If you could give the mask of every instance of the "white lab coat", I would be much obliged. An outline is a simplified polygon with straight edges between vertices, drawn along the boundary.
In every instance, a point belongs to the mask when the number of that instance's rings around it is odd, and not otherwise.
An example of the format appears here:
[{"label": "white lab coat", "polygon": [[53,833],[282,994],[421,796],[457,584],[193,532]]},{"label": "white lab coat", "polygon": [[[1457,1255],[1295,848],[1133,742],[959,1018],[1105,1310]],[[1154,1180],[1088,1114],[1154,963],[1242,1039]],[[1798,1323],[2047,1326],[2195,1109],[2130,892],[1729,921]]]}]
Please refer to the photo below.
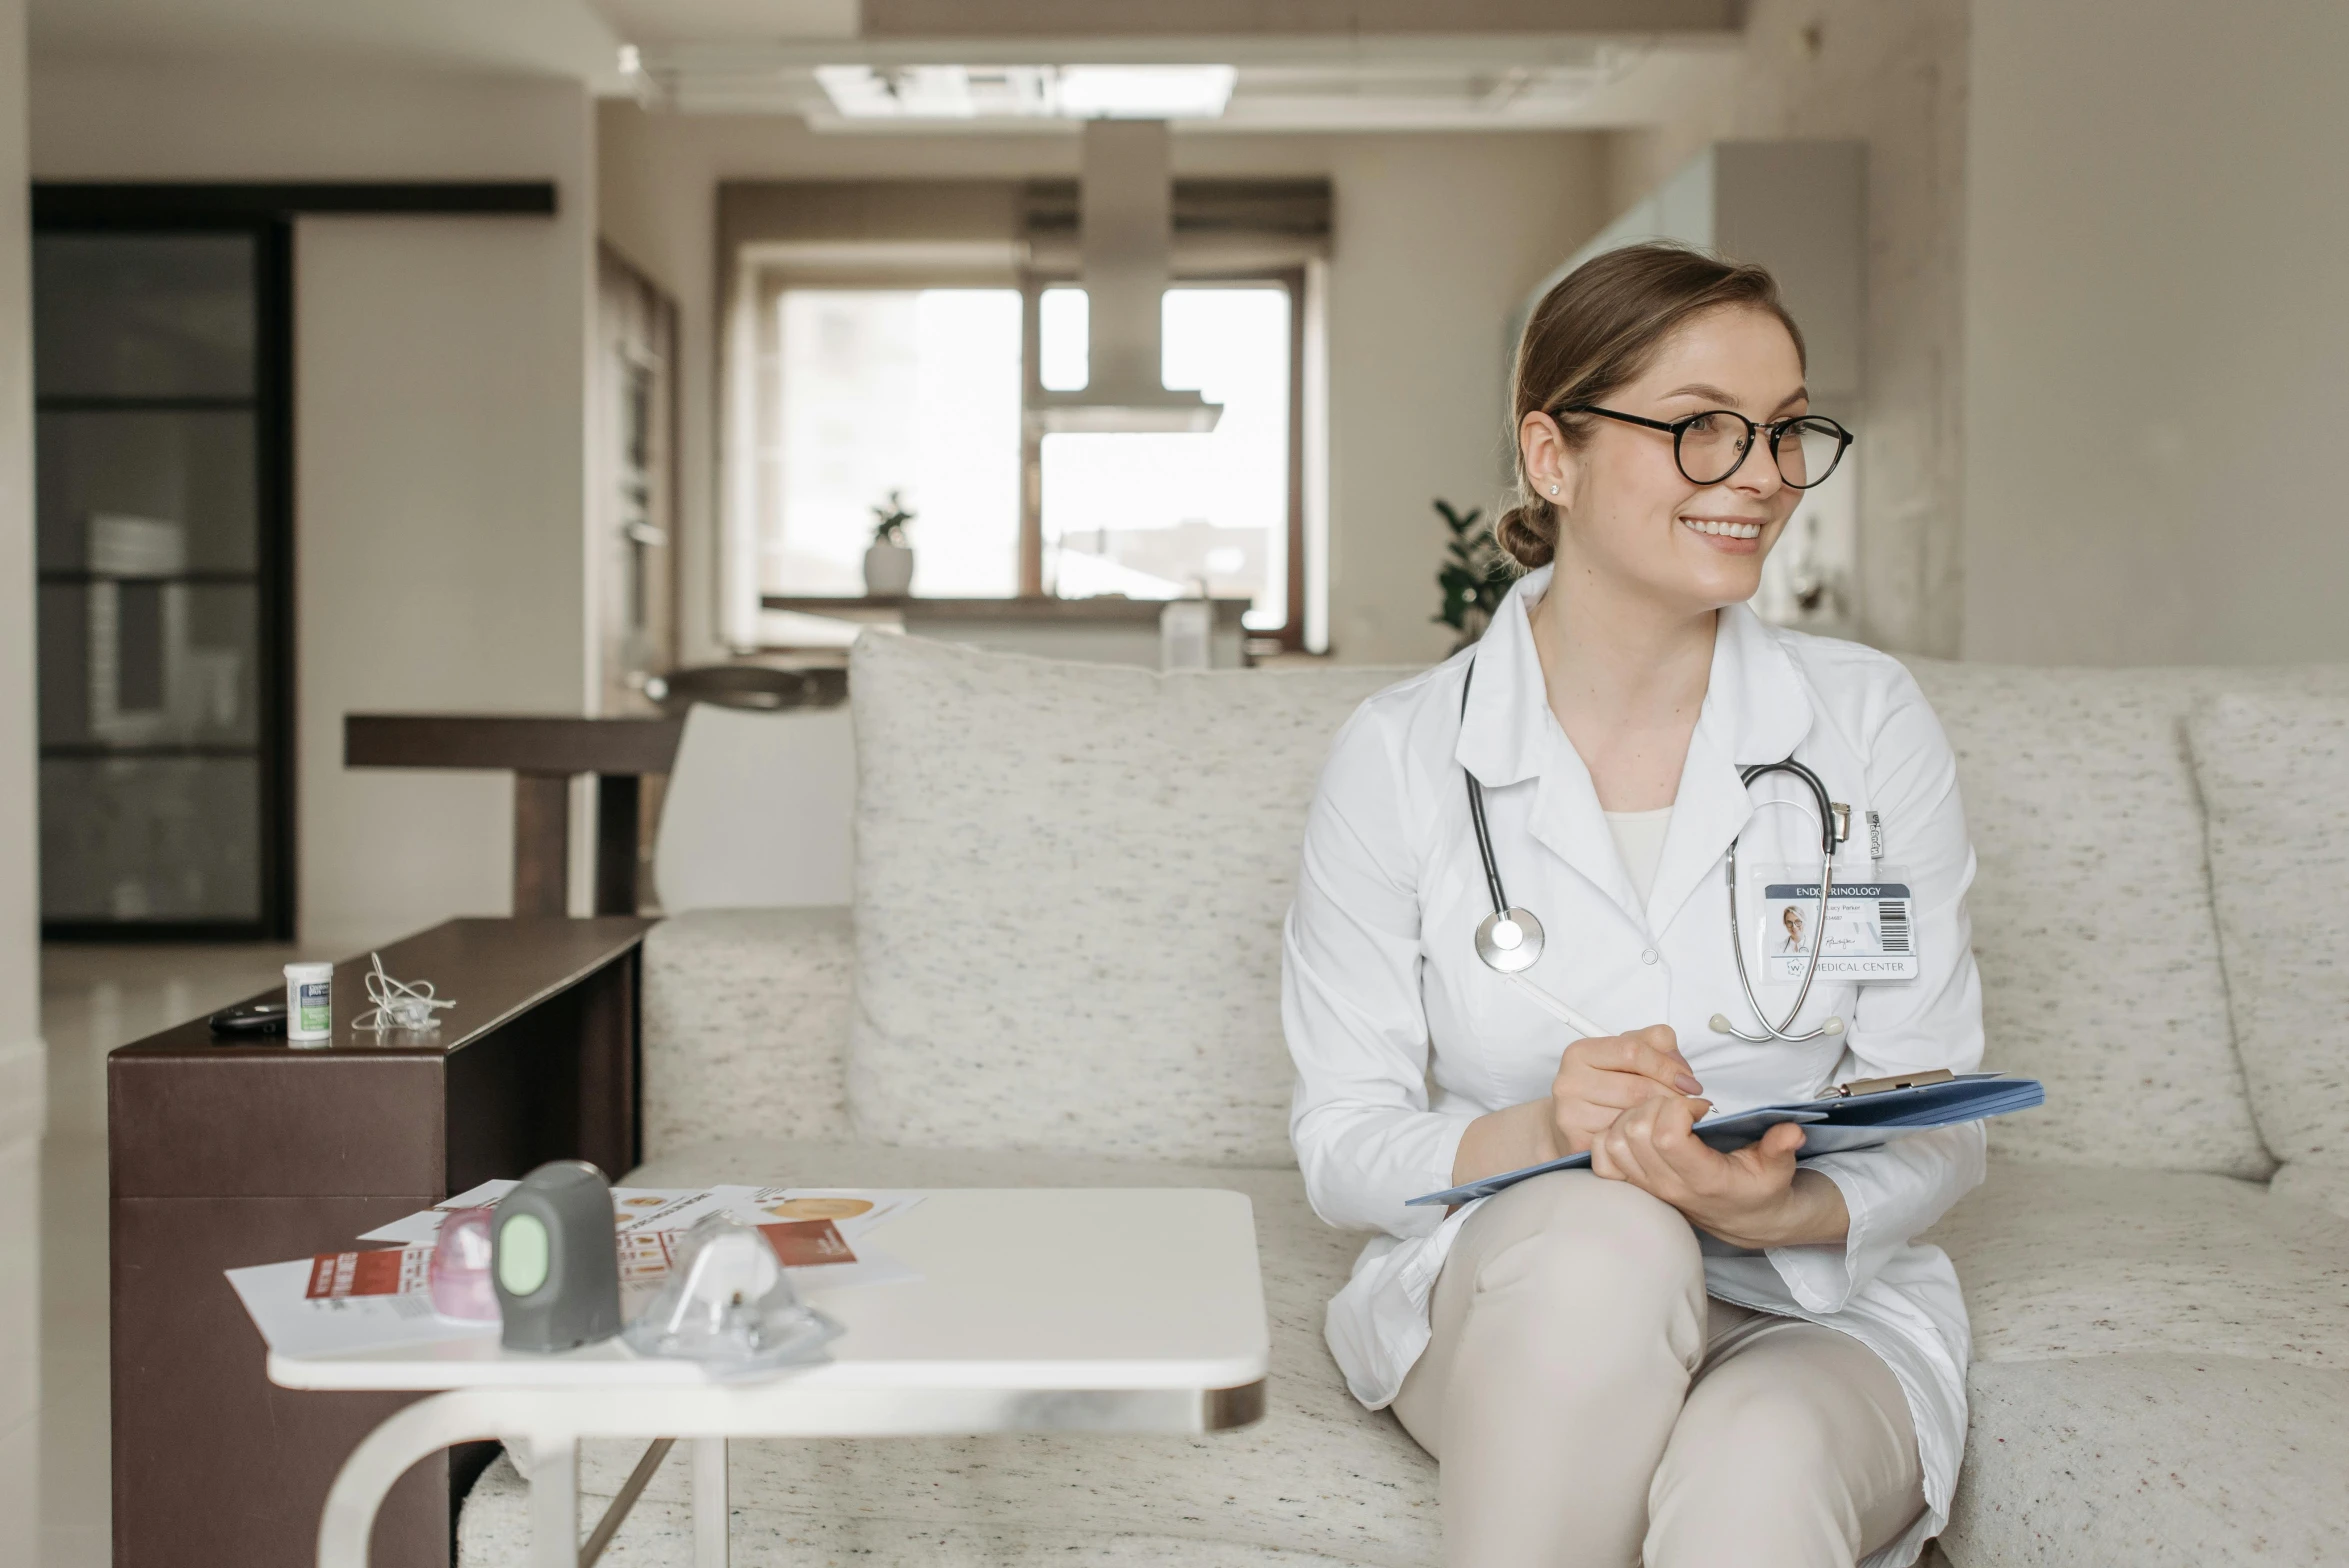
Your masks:
[{"label": "white lab coat", "polygon": [[[1284,930],[1284,1028],[1298,1073],[1291,1132],[1313,1207],[1332,1225],[1378,1231],[1327,1312],[1326,1336],[1355,1396],[1373,1409],[1390,1403],[1429,1339],[1428,1297],[1454,1237],[1471,1211],[1404,1207],[1405,1199],[1449,1187],[1459,1137],[1475,1116],[1546,1095],[1570,1032],[1475,957],[1471,935],[1490,909],[1468,814],[1462,768],[1482,781],[1494,852],[1509,899],[1542,921],[1548,941],[1529,977],[1609,1030],[1670,1023],[1706,1094],[1723,1111],[1814,1094],[1846,1078],[1934,1068],[1974,1070],[1983,1051],[1978,987],[1964,898],[1975,869],[1948,742],[1914,682],[1895,660],[1863,647],[1768,627],[1742,605],[1721,612],[1707,694],[1693,733],[1649,901],[1640,907],[1584,765],[1550,710],[1526,615],[1550,584],[1547,568],[1521,580],[1476,648],[1368,699],[1335,739],[1305,831],[1300,884]],[[1905,1568],[1944,1522],[1962,1454],[1969,1331],[1958,1282],[1945,1253],[1911,1241],[1983,1178],[1984,1137],[1978,1123],[1811,1161],[1841,1188],[1851,1217],[1847,1244],[1745,1253],[1704,1237],[1708,1291],[1724,1300],[1821,1323],[1862,1339],[1895,1371],[1915,1419],[1928,1513],[1871,1568]],[[1724,856],[1741,831],[1741,876],[1776,862],[1815,879],[1819,833],[1807,788],[1781,775],[1741,786],[1738,766],[1793,757],[1807,763],[1854,813],[1838,879],[1870,876],[1866,811],[1880,814],[1885,866],[1911,881],[1921,974],[1905,983],[1816,983],[1797,1029],[1840,1014],[1846,1033],[1801,1044],[1742,1042],[1708,1027],[1715,1011],[1753,1029],[1731,954]],[[1782,1015],[1794,988],[1756,978],[1763,1005]],[[1757,897],[1741,894],[1750,943],[1760,943]]]}]

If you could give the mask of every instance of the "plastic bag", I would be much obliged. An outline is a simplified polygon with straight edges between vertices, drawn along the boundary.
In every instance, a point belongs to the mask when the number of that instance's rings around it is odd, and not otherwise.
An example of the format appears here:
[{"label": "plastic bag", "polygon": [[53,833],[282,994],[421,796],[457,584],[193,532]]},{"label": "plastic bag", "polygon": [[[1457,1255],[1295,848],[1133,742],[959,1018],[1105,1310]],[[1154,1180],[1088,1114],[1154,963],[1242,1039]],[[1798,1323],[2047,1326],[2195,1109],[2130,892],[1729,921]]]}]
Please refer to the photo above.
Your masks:
[{"label": "plastic bag", "polygon": [[489,1277],[494,1248],[491,1237],[492,1207],[478,1207],[452,1211],[443,1219],[428,1266],[429,1295],[435,1311],[442,1317],[461,1322],[498,1323],[502,1315]]},{"label": "plastic bag", "polygon": [[826,1345],[843,1332],[842,1325],[800,1301],[771,1246],[755,1227],[727,1214],[710,1214],[700,1220],[685,1234],[669,1277],[641,1313],[623,1329],[623,1340],[640,1355],[695,1360],[717,1381],[753,1378],[781,1368],[827,1359]]}]

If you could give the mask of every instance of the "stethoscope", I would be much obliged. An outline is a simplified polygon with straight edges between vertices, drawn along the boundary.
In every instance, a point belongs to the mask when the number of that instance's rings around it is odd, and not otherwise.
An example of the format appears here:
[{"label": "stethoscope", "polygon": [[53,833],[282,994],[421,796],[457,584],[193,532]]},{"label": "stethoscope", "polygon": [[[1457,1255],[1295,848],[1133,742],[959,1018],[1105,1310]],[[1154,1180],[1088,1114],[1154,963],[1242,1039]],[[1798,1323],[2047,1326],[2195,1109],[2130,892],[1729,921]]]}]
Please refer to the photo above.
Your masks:
[{"label": "stethoscope", "polygon": [[[1812,939],[1798,993],[1784,1017],[1773,1024],[1756,995],[1745,958],[1738,908],[1738,851],[1742,834],[1732,839],[1726,858],[1732,948],[1744,997],[1763,1032],[1751,1033],[1734,1026],[1725,1014],[1715,1013],[1708,1022],[1714,1031],[1756,1044],[1774,1040],[1798,1043],[1842,1034],[1843,1019],[1831,1015],[1810,1031],[1791,1032],[1815,980],[1823,948],[1836,848],[1849,837],[1850,807],[1830,800],[1827,788],[1814,771],[1791,757],[1740,768],[1741,783],[1749,789],[1759,779],[1774,774],[1792,775],[1811,791],[1821,832],[1821,865]],[[1491,841],[1480,780],[1464,766],[1463,771],[1474,834],[1493,911],[1477,927],[1473,943],[1484,964],[1522,988],[1536,1003],[1587,1037],[1602,1037],[1611,1033],[1532,982],[1524,972],[1539,960],[1546,939],[1542,925],[1532,913],[1508,903]],[[1463,687],[1462,716],[1475,669],[1471,660]],[[1760,803],[1802,809],[1798,802],[1773,800]]]}]

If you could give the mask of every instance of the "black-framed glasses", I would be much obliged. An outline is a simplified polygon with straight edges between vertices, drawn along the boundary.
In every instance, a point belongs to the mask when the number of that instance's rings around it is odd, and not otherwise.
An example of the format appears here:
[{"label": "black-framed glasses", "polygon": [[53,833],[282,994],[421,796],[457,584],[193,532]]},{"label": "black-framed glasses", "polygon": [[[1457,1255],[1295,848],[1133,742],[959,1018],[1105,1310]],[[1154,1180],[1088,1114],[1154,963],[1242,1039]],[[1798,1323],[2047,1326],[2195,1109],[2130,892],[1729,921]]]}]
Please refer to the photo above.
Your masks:
[{"label": "black-framed glasses", "polygon": [[1560,412],[1588,414],[1672,434],[1676,463],[1686,479],[1701,486],[1721,483],[1737,471],[1753,450],[1758,436],[1767,436],[1767,446],[1786,485],[1799,490],[1815,487],[1831,475],[1855,437],[1840,424],[1823,416],[1805,415],[1761,425],[1729,409],[1708,410],[1668,422],[1585,404],[1568,406]]}]

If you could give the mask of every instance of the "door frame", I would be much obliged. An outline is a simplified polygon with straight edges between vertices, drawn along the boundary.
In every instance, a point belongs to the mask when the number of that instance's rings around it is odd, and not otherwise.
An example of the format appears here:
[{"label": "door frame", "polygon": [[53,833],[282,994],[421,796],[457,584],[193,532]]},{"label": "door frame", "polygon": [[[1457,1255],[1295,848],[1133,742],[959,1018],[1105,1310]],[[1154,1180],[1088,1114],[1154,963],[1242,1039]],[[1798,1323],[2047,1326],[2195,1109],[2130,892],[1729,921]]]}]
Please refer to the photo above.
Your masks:
[{"label": "door frame", "polygon": [[559,188],[553,180],[514,181],[180,182],[32,182],[32,234],[242,232],[255,235],[256,586],[262,609],[257,634],[257,695],[260,711],[261,908],[258,919],[243,921],[42,921],[44,941],[293,941],[297,928],[298,851],[296,782],[294,225],[305,214],[412,216],[547,217],[558,211]]}]

